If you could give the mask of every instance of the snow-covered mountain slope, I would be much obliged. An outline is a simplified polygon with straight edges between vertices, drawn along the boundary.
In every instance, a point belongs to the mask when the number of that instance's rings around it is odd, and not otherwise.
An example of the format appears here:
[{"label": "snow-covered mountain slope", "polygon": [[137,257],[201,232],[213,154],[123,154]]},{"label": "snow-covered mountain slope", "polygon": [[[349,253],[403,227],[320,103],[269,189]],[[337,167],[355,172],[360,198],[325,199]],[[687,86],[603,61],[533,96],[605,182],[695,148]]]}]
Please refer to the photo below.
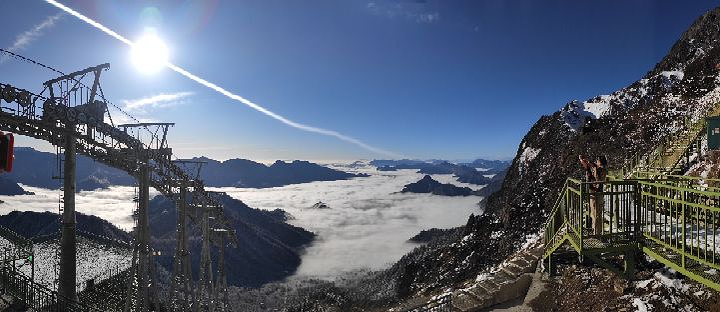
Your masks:
[{"label": "snow-covered mountain slope", "polygon": [[[78,291],[84,289],[88,280],[93,279],[97,283],[109,277],[110,272],[120,272],[130,267],[132,256],[132,250],[127,248],[103,244],[83,237],[78,238],[77,253],[77,277]],[[57,240],[50,241],[34,245],[35,269],[35,281],[51,289],[57,289],[57,282],[59,258],[57,252],[58,252],[59,244]],[[30,276],[32,268],[28,265],[24,265],[20,269],[25,275]],[[24,261],[18,261],[19,264]]]},{"label": "snow-covered mountain slope", "polygon": [[449,243],[422,247],[405,257],[392,268],[398,279],[400,296],[406,296],[420,292],[428,292],[459,283],[490,264],[499,262],[514,251],[528,234],[537,233],[553,205],[566,178],[582,176],[577,154],[586,154],[592,156],[607,155],[611,168],[620,167],[626,159],[638,153],[644,153],[655,147],[663,138],[682,128],[687,121],[697,120],[720,103],[720,81],[718,77],[720,66],[720,7],[703,15],[688,29],[659,63],[644,76],[628,86],[610,94],[582,101],[571,101],[553,114],[541,117],[520,142],[517,152],[500,190],[488,198],[485,215],[472,216],[455,240]]}]

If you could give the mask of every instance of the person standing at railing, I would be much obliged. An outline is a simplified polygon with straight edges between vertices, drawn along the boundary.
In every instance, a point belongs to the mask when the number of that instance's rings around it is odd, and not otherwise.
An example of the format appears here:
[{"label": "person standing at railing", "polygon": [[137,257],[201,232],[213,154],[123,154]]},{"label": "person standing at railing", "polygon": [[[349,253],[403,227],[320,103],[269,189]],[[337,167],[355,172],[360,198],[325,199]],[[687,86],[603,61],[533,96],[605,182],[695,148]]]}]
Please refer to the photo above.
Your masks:
[{"label": "person standing at railing", "polygon": [[607,175],[607,168],[606,170],[607,161],[606,157],[602,155],[597,157],[595,163],[590,162],[586,155],[579,155],[580,162],[585,172],[585,177],[586,181],[591,183],[588,188],[590,195],[590,205],[591,227],[594,235],[601,235],[603,230],[603,215],[604,204],[603,183],[606,179]]}]

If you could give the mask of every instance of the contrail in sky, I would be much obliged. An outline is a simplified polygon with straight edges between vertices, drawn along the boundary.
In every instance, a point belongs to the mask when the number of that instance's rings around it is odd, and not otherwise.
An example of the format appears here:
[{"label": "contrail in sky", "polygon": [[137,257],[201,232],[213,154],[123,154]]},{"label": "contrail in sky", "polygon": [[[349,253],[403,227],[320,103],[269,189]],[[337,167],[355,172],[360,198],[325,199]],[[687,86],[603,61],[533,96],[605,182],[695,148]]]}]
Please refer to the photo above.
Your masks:
[{"label": "contrail in sky", "polygon": [[[297,129],[334,137],[339,139],[356,145],[372,152],[389,156],[400,157],[398,154],[369,145],[357,139],[340,133],[336,131],[320,128],[295,122],[271,111],[241,96],[235,94],[217,85],[197,76],[178,66],[168,62],[166,66],[176,72],[200,84],[232,99],[242,103],[272,118]],[[131,47],[135,44],[134,43],[116,32],[101,24],[66,6],[54,0],[45,0],[46,2],[83,21]]]},{"label": "contrail in sky", "polygon": [[[57,21],[61,18],[64,13],[60,11],[60,13],[50,16],[46,17],[40,24],[34,25],[31,29],[24,32],[18,35],[15,41],[11,46],[5,49],[11,52],[17,52],[24,49],[31,43],[43,34],[44,31],[53,27]],[[8,54],[3,54],[0,58],[0,64],[6,62],[9,58]]]}]

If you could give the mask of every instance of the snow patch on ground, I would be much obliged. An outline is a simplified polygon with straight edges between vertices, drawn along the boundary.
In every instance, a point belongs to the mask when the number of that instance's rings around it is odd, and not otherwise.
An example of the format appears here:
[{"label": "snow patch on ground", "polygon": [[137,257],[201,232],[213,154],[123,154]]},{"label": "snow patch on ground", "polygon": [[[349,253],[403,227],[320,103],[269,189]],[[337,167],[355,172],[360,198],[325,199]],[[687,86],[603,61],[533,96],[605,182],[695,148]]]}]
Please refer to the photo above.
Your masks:
[{"label": "snow patch on ground", "polygon": [[562,112],[562,116],[566,124],[571,130],[576,131],[584,125],[586,119],[598,119],[608,114],[609,114],[611,106],[610,102],[618,98],[617,93],[612,95],[601,95],[578,104],[578,101],[573,101],[567,105],[565,109]]},{"label": "snow patch on ground", "polygon": [[636,282],[636,287],[641,288],[647,288],[647,287],[650,283],[654,281],[653,279],[647,279],[649,280],[645,280]]},{"label": "snow patch on ground", "polygon": [[525,240],[520,249],[520,250],[524,250],[536,244],[540,241],[542,237],[540,233],[536,233],[534,234],[530,234],[526,235]]},{"label": "snow patch on ground", "polygon": [[674,279],[670,278],[659,272],[656,272],[654,276],[654,277],[664,285],[669,288],[673,288],[679,290],[686,291],[689,289],[689,285],[683,284],[682,280],[678,279]]},{"label": "snow patch on ground", "polygon": [[648,92],[647,83],[648,85],[649,80],[647,79],[641,79],[639,82],[641,86],[637,89],[638,95],[639,97],[643,97],[647,96]]},{"label": "snow patch on ground", "polygon": [[461,239],[461,245],[463,245],[465,244],[474,238],[474,233],[471,233],[465,236]]},{"label": "snow patch on ground", "polygon": [[651,311],[651,310],[647,304],[646,302],[639,298],[634,298],[633,303],[632,303],[634,307],[636,307],[638,312],[644,312]]},{"label": "snow patch on ground", "polygon": [[668,79],[674,79],[683,80],[684,76],[684,72],[679,70],[674,70],[676,71],[663,71],[658,75],[660,75]]},{"label": "snow patch on ground", "polygon": [[476,278],[476,282],[481,282],[489,279],[493,276],[489,273],[484,272],[479,274],[478,274]]},{"label": "snow patch on ground", "polygon": [[582,103],[584,111],[590,114],[595,120],[607,114],[610,108],[610,103],[611,95],[601,95],[595,99],[597,100],[593,102],[586,101]]},{"label": "snow patch on ground", "polygon": [[[78,238],[77,253],[77,290],[80,291],[86,286],[86,282],[91,279],[95,279],[95,284],[109,277],[111,271],[115,272],[119,272],[130,267],[132,256],[132,250],[128,249],[109,246],[80,237]],[[51,289],[57,289],[57,281],[59,258],[57,257],[58,247],[58,242],[55,240],[43,243],[34,244],[35,274],[35,281]],[[31,267],[27,264],[18,269],[27,276],[31,276]],[[15,265],[21,265],[23,261],[18,261]]]},{"label": "snow patch on ground", "polygon": [[525,147],[519,158],[519,163],[520,161],[518,168],[519,173],[522,177],[523,171],[527,169],[528,167],[530,162],[535,159],[541,150],[540,148],[533,148],[528,146],[526,147]]}]

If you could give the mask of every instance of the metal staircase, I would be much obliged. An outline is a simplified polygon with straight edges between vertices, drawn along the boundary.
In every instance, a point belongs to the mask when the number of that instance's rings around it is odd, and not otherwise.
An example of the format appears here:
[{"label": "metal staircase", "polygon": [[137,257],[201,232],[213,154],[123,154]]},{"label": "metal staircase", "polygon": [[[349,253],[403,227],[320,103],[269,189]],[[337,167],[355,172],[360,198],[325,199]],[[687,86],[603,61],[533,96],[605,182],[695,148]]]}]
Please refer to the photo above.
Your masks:
[{"label": "metal staircase", "polygon": [[[720,246],[716,247],[715,242],[720,243],[720,187],[711,187],[703,184],[714,180],[679,175],[689,167],[693,154],[700,156],[701,144],[706,128],[705,118],[693,123],[686,122],[680,130],[668,136],[655,148],[645,155],[638,154],[627,160],[620,170],[609,172],[610,180],[603,183],[603,191],[595,196],[604,196],[603,219],[603,234],[591,236],[591,229],[585,224],[590,212],[590,183],[570,178],[566,180],[543,228],[543,240],[544,250],[542,256],[547,271],[554,272],[553,255],[565,246],[576,252],[580,259],[587,258],[626,278],[632,278],[637,254],[644,253],[694,280],[720,291]],[[448,295],[433,299],[422,305],[402,311],[456,311],[456,305],[465,301]],[[608,257],[622,258],[622,267],[615,267]],[[720,114],[720,106],[717,106],[708,116]],[[476,302],[468,305],[476,308]]]},{"label": "metal staircase", "polygon": [[[573,179],[567,180],[544,226],[544,250],[543,259],[550,274],[554,269],[552,257],[565,242],[582,258],[586,257],[607,268],[626,277],[632,278],[635,256],[641,252],[661,262],[692,279],[720,292],[720,246],[715,245],[720,242],[720,188],[706,186],[708,182],[720,182],[720,180],[686,176],[675,174],[687,170],[691,154],[696,153],[699,157],[700,143],[705,125],[704,119],[674,135],[647,155],[627,162],[626,167],[609,180],[604,182],[602,192],[591,194],[588,187],[596,182],[583,182]],[[590,196],[602,196],[605,200],[602,208],[603,230],[601,235],[590,235],[590,229],[585,223],[590,211]],[[622,254],[623,268],[614,267],[605,259]]]},{"label": "metal staircase", "polygon": [[[701,147],[701,139],[706,135],[705,131],[707,125],[706,118],[700,118],[696,121],[692,123],[688,117],[683,123],[679,130],[667,136],[653,149],[645,154],[639,153],[627,160],[621,169],[610,173],[611,176],[622,178],[632,178],[636,172],[650,172],[666,174],[678,174],[684,172],[689,166],[693,154],[699,155]],[[713,109],[706,111],[701,115],[705,117],[720,115],[720,105],[716,105]]]}]

